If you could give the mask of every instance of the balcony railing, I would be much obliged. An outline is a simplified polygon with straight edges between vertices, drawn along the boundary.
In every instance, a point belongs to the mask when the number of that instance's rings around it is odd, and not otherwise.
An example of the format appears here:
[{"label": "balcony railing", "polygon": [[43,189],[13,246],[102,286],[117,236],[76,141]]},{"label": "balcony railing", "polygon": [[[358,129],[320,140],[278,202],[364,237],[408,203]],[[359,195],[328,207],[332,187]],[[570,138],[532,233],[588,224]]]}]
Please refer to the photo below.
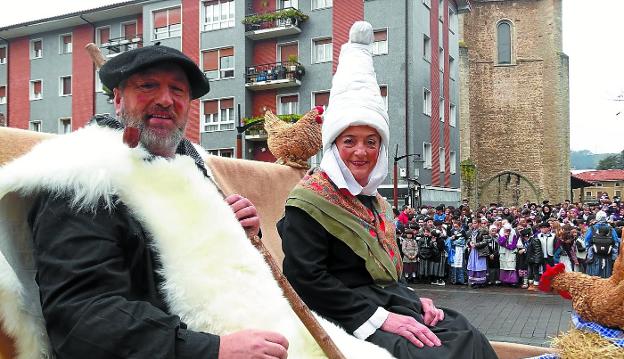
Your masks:
[{"label": "balcony railing", "polygon": [[258,40],[284,36],[294,35],[301,32],[300,24],[309,18],[296,8],[286,8],[272,12],[261,14],[253,14],[246,16],[242,23],[245,25],[245,36],[253,40]]},{"label": "balcony railing", "polygon": [[108,50],[107,56],[115,56],[120,53],[141,47],[143,42],[142,38],[142,34],[138,34],[131,38],[122,37],[109,39],[106,43],[101,43],[100,48]]},{"label": "balcony railing", "polygon": [[300,86],[303,77],[305,73],[304,67],[299,62],[277,62],[252,66],[247,68],[245,76],[245,86],[251,90],[262,90]]}]

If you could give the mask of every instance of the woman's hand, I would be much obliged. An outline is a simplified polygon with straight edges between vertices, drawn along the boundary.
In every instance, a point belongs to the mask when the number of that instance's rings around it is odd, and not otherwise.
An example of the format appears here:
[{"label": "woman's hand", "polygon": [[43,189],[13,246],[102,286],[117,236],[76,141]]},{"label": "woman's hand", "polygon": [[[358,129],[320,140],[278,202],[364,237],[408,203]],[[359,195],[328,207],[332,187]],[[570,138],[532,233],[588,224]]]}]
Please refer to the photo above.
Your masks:
[{"label": "woman's hand", "polygon": [[423,348],[425,345],[429,347],[440,346],[441,342],[433,332],[428,328],[414,319],[413,317],[396,314],[391,312],[383,324],[380,329],[387,332],[399,335],[407,339],[419,348]]},{"label": "woman's hand", "polygon": [[429,326],[435,326],[436,324],[444,319],[444,314],[443,310],[436,308],[431,299],[427,298],[419,298],[422,306],[423,318],[425,324]]},{"label": "woman's hand", "polygon": [[254,236],[259,234],[260,220],[257,210],[250,200],[237,194],[234,194],[229,196],[225,199],[226,203],[230,206],[240,224],[244,229],[248,236]]}]

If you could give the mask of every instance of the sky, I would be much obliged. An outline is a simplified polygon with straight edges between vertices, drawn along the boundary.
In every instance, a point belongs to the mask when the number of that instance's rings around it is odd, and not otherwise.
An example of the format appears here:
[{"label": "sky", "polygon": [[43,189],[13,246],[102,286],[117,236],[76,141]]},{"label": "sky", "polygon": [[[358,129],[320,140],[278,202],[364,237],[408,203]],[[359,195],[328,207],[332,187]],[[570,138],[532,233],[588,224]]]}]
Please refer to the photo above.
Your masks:
[{"label": "sky", "polygon": [[[595,153],[619,152],[624,149],[624,74],[624,45],[622,47],[624,0],[594,0],[590,2],[577,0],[563,0],[563,50],[570,58],[570,145],[572,150],[589,150]],[[0,13],[0,27],[120,2],[122,0],[19,0],[4,8]]]}]

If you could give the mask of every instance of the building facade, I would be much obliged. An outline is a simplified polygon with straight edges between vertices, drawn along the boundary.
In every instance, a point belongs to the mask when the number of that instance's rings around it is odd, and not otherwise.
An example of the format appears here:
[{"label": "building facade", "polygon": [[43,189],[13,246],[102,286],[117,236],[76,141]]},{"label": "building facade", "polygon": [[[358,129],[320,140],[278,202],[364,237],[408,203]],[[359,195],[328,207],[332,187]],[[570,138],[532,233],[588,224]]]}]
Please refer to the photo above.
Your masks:
[{"label": "building facade", "polygon": [[[83,126],[93,114],[113,114],[113,106],[103,92],[95,68],[83,48],[88,43],[95,42],[108,58],[133,48],[158,43],[180,49],[198,63],[211,80],[211,92],[193,103],[186,136],[217,155],[269,161],[274,160],[266,144],[266,135],[260,126],[253,126],[244,133],[241,149],[236,146],[237,126],[253,121],[268,109],[280,115],[299,115],[316,105],[326,106],[341,45],[348,41],[349,28],[354,21],[365,19],[373,25],[375,38],[373,46],[374,63],[381,92],[387,104],[391,124],[390,169],[381,194],[392,197],[394,156],[413,155],[397,162],[401,199],[407,198],[408,187],[419,188],[420,200],[425,203],[459,203],[459,79],[458,14],[469,9],[469,1],[441,0],[339,0],[144,0],[126,2],[42,20],[0,28],[0,113],[5,114],[7,126],[56,133],[65,133]],[[320,161],[318,156],[311,160],[314,164]]]},{"label": "building facade", "polygon": [[466,173],[465,193],[473,202],[486,203],[494,202],[510,205],[547,199],[555,203],[568,199],[570,194],[568,57],[562,52],[562,0],[476,0],[472,2],[472,11],[461,16],[460,74],[465,75],[461,86],[462,114],[462,171]]},{"label": "building facade", "polygon": [[624,191],[624,170],[618,169],[612,169],[610,170],[600,170],[586,171],[575,174],[574,176],[592,184],[591,186],[574,189],[572,201],[577,202],[597,202],[605,195],[612,200],[616,197],[622,198],[622,194]]}]

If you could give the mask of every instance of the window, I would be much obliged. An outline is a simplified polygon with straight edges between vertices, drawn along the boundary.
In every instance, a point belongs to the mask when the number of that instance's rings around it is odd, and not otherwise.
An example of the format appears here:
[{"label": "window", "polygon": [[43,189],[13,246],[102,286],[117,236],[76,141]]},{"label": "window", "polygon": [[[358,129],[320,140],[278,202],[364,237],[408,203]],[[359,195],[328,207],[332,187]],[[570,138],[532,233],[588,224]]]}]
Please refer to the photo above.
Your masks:
[{"label": "window", "polygon": [[203,104],[203,122],[201,127],[203,132],[213,132],[218,131],[233,130],[235,125],[234,100],[233,98],[228,98],[226,99],[220,99],[204,101]]},{"label": "window", "polygon": [[290,65],[297,65],[295,64],[290,64],[289,58],[290,60],[296,59],[298,63],[298,42],[282,44],[278,45],[279,51],[279,58],[283,65],[287,66]]},{"label": "window", "polygon": [[440,147],[439,150],[439,162],[440,172],[445,172],[445,149],[444,147]]},{"label": "window", "polygon": [[202,52],[203,59],[202,62],[203,70],[208,78],[212,80],[231,78],[233,78],[235,69],[234,66],[234,51],[232,47],[217,49]]},{"label": "window", "polygon": [[444,2],[443,0],[439,0],[439,12],[438,10],[439,20],[442,21],[443,21],[444,9]]},{"label": "window", "polygon": [[314,106],[322,106],[324,110],[325,109],[326,109],[329,102],[330,95],[330,91],[322,91],[324,92],[319,92],[313,93],[314,99]]},{"label": "window", "polygon": [[455,14],[455,12],[449,2],[449,10],[448,8],[449,16],[449,29],[452,33],[456,33],[456,26],[457,20]]},{"label": "window", "polygon": [[431,60],[431,43],[430,39],[427,35],[423,35],[423,57],[425,60],[430,62]]},{"label": "window", "polygon": [[203,4],[204,9],[203,30],[208,31],[216,30],[233,27],[235,26],[235,4],[234,0],[212,0],[210,1],[204,1]]},{"label": "window", "polygon": [[5,104],[6,102],[7,97],[6,96],[6,86],[0,86],[0,104]]},{"label": "window", "polygon": [[30,82],[30,100],[38,100],[42,98],[42,81],[40,80],[33,80],[31,81]]},{"label": "window", "polygon": [[500,21],[497,26],[497,44],[498,60],[498,64],[512,64],[511,57],[512,50],[511,45],[511,26],[510,22],[506,21]]},{"label": "window", "polygon": [[594,186],[598,187],[602,187],[602,183],[598,182],[596,182],[595,181]]},{"label": "window", "polygon": [[283,9],[291,7],[294,8],[298,8],[298,0],[279,0],[278,2],[280,10],[281,9]]},{"label": "window", "polygon": [[72,130],[71,122],[71,118],[62,118],[60,119],[59,120],[59,133],[62,134],[67,134],[71,132]]},{"label": "window", "polygon": [[430,169],[432,168],[432,158],[431,143],[423,143],[423,160],[424,158],[423,168]]},{"label": "window", "polygon": [[378,30],[374,31],[374,41],[372,45],[372,51],[373,55],[388,54],[387,28],[383,30]]},{"label": "window", "polygon": [[385,106],[386,112],[388,109],[388,103],[387,86],[385,85],[381,86],[380,87],[380,93]]},{"label": "window", "polygon": [[422,1],[424,5],[428,8],[431,8],[431,0],[424,0]]},{"label": "window", "polygon": [[126,23],[122,24],[122,35],[126,40],[130,40],[134,39],[137,35],[137,26],[136,22],[128,22],[130,23]]},{"label": "window", "polygon": [[60,53],[63,54],[67,54],[72,52],[72,35],[70,34],[60,35]]},{"label": "window", "polygon": [[279,96],[278,107],[278,114],[281,115],[294,114],[298,114],[298,108],[299,96],[296,94],[294,95]]},{"label": "window", "polygon": [[592,196],[592,192],[591,191],[587,191],[585,194],[585,196],[587,196],[591,197]]},{"label": "window", "polygon": [[615,191],[614,195],[618,197],[621,197],[621,191]]},{"label": "window", "polygon": [[31,43],[31,58],[33,59],[42,57],[42,40],[38,39],[40,40],[32,40]]},{"label": "window", "polygon": [[0,64],[6,64],[7,58],[7,47],[0,47]]},{"label": "window", "polygon": [[97,36],[97,43],[100,45],[108,43],[110,39],[110,28],[108,27],[104,27],[102,28],[98,28],[96,32]]},{"label": "window", "polygon": [[455,151],[451,151],[450,154],[450,170],[451,174],[455,174],[456,172],[456,153]]},{"label": "window", "polygon": [[224,148],[222,149],[211,149],[207,150],[208,153],[215,156],[219,156],[229,158],[233,158],[234,156],[234,149],[230,148]]},{"label": "window", "polygon": [[617,182],[615,182],[614,186],[618,187],[621,186],[621,183]]},{"label": "window", "polygon": [[37,120],[35,121],[31,121],[29,125],[30,130],[37,132],[41,132],[42,130],[42,125],[41,121]]},{"label": "window", "polygon": [[320,9],[329,8],[333,6],[333,0],[312,0],[312,10],[316,10]]},{"label": "window", "polygon": [[72,77],[70,76],[60,77],[59,90],[59,95],[62,96],[67,96],[72,94],[72,89],[71,91],[72,83]]},{"label": "window", "polygon": [[431,116],[431,103],[432,105],[431,98],[431,92],[427,89],[425,88],[423,92],[423,113],[426,115]]},{"label": "window", "polygon": [[449,67],[448,72],[449,70],[449,76],[451,79],[455,79],[454,68],[454,61],[455,61],[453,57],[449,55]]},{"label": "window", "polygon": [[181,7],[176,7],[174,8],[159,10],[153,12],[153,38],[154,40],[181,36]]},{"label": "window", "polygon": [[445,65],[444,50],[444,49],[440,47],[439,50],[439,56],[438,60],[439,64],[439,70],[442,72],[444,72]]},{"label": "window", "polygon": [[439,118],[441,122],[445,122],[445,102],[444,98],[440,98],[439,103]]},{"label": "window", "polygon": [[328,62],[332,61],[332,53],[333,49],[332,44],[332,38],[326,38],[324,39],[319,39],[313,40],[313,53],[312,55],[313,63],[317,63]]},{"label": "window", "polygon": [[457,123],[456,105],[455,107],[455,105],[451,103],[449,112],[450,114],[450,126],[455,127]]}]

